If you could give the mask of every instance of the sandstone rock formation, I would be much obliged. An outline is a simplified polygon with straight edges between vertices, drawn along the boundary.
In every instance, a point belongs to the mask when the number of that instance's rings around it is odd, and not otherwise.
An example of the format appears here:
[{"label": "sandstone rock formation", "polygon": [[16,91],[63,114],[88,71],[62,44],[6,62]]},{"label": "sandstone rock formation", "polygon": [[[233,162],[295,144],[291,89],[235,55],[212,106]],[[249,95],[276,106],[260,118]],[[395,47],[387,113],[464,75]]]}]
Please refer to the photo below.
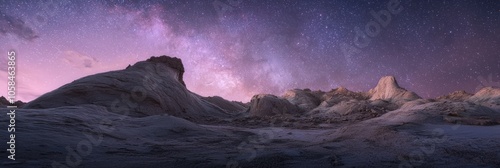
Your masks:
[{"label": "sandstone rock formation", "polygon": [[500,88],[494,87],[484,87],[468,99],[468,101],[488,107],[500,113]]},{"label": "sandstone rock formation", "polygon": [[485,87],[479,90],[479,91],[469,98],[470,100],[478,102],[482,102],[490,100],[499,100],[500,98],[500,88],[492,87]]},{"label": "sandstone rock formation", "polygon": [[225,112],[215,105],[204,100],[199,96],[189,91],[186,87],[182,77],[184,72],[184,68],[180,59],[166,56],[152,57],[148,60],[139,62],[123,70],[112,71],[88,76],[74,81],[55,90],[45,94],[29,103],[23,108],[34,109],[39,109],[90,104],[98,105],[106,107],[111,112],[137,117],[141,117],[159,114],[169,114],[180,117],[194,120],[203,119],[211,117],[219,117],[228,116]]},{"label": "sandstone rock formation", "polygon": [[311,90],[307,89],[303,90],[299,89],[292,89],[294,90],[289,90],[284,93],[283,98],[287,99],[289,102],[297,106],[304,111],[309,111],[317,107],[321,102],[320,98],[316,95],[311,92]]},{"label": "sandstone rock formation", "polygon": [[276,96],[268,94],[259,94],[261,95],[256,95],[252,97],[249,109],[248,110],[250,115],[253,116],[267,116],[280,115],[295,114],[299,114],[301,111],[298,107],[292,104],[288,101],[286,99],[280,98]]},{"label": "sandstone rock formation", "polygon": [[375,100],[379,99],[391,101],[393,102],[400,103],[417,99],[421,99],[420,98],[416,93],[412,92],[400,87],[397,82],[394,76],[385,76],[380,79],[376,87],[372,89],[368,92],[371,96],[370,100]]},{"label": "sandstone rock formation", "polygon": [[213,96],[209,97],[203,97],[201,98],[219,107],[229,113],[236,113],[244,111],[247,109],[247,106],[244,104],[240,102],[230,101],[226,100],[219,96]]},{"label": "sandstone rock formation", "polygon": [[183,75],[185,71],[182,62],[179,58],[174,57],[174,58],[166,56],[154,57],[154,56],[146,60],[147,61],[155,63],[161,63],[166,65],[171,68],[172,68],[178,72],[177,77],[177,81],[178,81],[185,86],[186,86],[184,81],[183,80]]},{"label": "sandstone rock formation", "polygon": [[460,91],[456,91],[451,93],[447,95],[437,97],[437,100],[442,100],[459,101],[464,101],[471,97],[473,95],[471,94],[466,92],[462,90]]},{"label": "sandstone rock formation", "polygon": [[0,99],[0,107],[15,106],[17,106],[19,108],[23,107],[26,103],[23,102],[19,100],[15,101],[12,105],[4,96],[1,96]]},{"label": "sandstone rock formation", "polygon": [[332,91],[327,92],[321,96],[322,103],[322,107],[323,106],[329,107],[334,105],[343,101],[356,100],[366,100],[370,97],[365,93],[359,92],[355,92],[351,91],[344,87],[340,87],[338,88],[330,90]]}]

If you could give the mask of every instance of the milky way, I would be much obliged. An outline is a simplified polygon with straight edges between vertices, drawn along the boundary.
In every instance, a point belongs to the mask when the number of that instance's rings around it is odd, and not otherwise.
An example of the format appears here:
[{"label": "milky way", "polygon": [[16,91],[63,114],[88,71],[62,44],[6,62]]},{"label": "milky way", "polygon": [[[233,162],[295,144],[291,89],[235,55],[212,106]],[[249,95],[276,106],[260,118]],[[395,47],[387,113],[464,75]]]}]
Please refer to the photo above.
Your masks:
[{"label": "milky way", "polygon": [[[18,55],[18,99],[28,101],[81,77],[101,72],[122,69],[129,65],[152,56],[167,55],[182,58],[186,70],[185,79],[188,89],[204,96],[218,95],[231,100],[248,101],[253,94],[270,93],[280,95],[286,90],[296,88],[305,88],[327,90],[342,86],[355,91],[365,91],[375,86],[379,78],[386,75],[394,75],[402,86],[424,97],[434,97],[458,90],[472,92],[483,86],[500,86],[500,4],[497,0],[485,1],[419,1],[415,0],[345,1],[309,1],[210,0],[206,1],[114,1],[106,2],[52,1],[31,3],[22,1],[0,1],[0,51],[6,55],[9,50],[15,50]],[[0,76],[0,88],[7,88],[7,75],[4,67]],[[0,64],[6,64],[6,57],[2,57]],[[0,94],[6,95],[8,89],[2,89]]]}]

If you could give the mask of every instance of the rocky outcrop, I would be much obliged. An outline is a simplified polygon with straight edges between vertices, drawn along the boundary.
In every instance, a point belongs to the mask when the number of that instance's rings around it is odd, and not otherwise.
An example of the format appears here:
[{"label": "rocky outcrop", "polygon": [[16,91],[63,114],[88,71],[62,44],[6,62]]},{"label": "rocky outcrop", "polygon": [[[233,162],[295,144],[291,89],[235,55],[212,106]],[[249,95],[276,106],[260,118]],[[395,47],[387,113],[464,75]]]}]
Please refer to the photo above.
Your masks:
[{"label": "rocky outcrop", "polygon": [[221,97],[217,96],[213,96],[209,97],[203,97],[203,99],[219,107],[229,113],[235,113],[244,111],[248,108],[244,104],[240,102],[230,101],[226,100]]},{"label": "rocky outcrop", "polygon": [[4,96],[0,96],[0,107],[15,106],[17,106],[19,108],[23,107],[26,103],[23,102],[19,100],[15,101],[12,105]]},{"label": "rocky outcrop", "polygon": [[321,102],[320,98],[315,95],[308,89],[303,90],[299,89],[292,89],[294,90],[290,90],[286,91],[283,97],[291,103],[297,106],[304,111],[309,111],[317,107]]},{"label": "rocky outcrop", "polygon": [[321,104],[322,106],[329,107],[334,105],[343,101],[356,100],[366,100],[370,97],[365,93],[359,92],[355,92],[351,91],[344,87],[339,87],[335,89],[330,90],[332,91],[327,92],[321,96],[321,100],[323,101]]},{"label": "rocky outcrop", "polygon": [[377,100],[371,101],[361,93],[349,91],[346,89],[341,87],[330,91],[330,95],[323,97],[329,97],[318,106],[318,107],[307,113],[309,115],[327,117],[332,118],[343,121],[354,121],[365,120],[371,118],[377,117],[385,113],[390,110],[397,109],[393,104],[387,101],[383,100]]},{"label": "rocky outcrop", "polygon": [[468,101],[488,107],[500,113],[500,88],[496,87],[484,87],[472,96],[466,101]]},{"label": "rocky outcrop", "polygon": [[292,104],[288,101],[286,99],[280,98],[276,96],[268,94],[259,94],[261,95],[256,95],[252,97],[248,111],[251,116],[266,116],[281,115],[294,114],[298,114],[302,111],[298,107]]},{"label": "rocky outcrop", "polygon": [[344,87],[340,86],[340,87],[333,89],[325,94],[322,98],[324,99],[328,99],[335,96],[343,96],[350,97],[356,99],[359,95],[355,92],[353,92]]},{"label": "rocky outcrop", "polygon": [[211,117],[222,117],[228,115],[215,105],[204,100],[200,96],[188,91],[182,78],[184,71],[182,63],[180,59],[166,56],[159,57],[152,57],[145,61],[141,61],[123,70],[107,72],[88,76],[74,81],[55,90],[45,94],[29,103],[24,107],[39,109],[81,105],[88,104],[92,104],[106,107],[109,111],[130,116],[139,117],[161,114],[169,114],[180,117],[193,120],[204,119]]},{"label": "rocky outcrop", "polygon": [[494,87],[484,87],[468,99],[476,102],[492,100],[493,99],[500,100],[500,88]]},{"label": "rocky outcrop", "polygon": [[372,89],[368,92],[370,96],[371,94],[370,100],[375,100],[379,99],[386,100],[399,103],[401,102],[412,101],[410,100],[420,99],[420,98],[416,93],[412,92],[400,87],[397,82],[394,76],[385,76],[380,79],[376,87]]},{"label": "rocky outcrop", "polygon": [[178,72],[177,79],[179,82],[185,86],[186,86],[184,81],[183,80],[183,75],[185,71],[182,62],[179,58],[163,56],[157,57],[154,56],[146,60],[147,61],[154,63],[159,63],[164,64]]},{"label": "rocky outcrop", "polygon": [[464,101],[471,97],[473,95],[471,94],[466,92],[462,90],[460,91],[456,91],[444,96],[437,97],[437,100],[442,100],[459,101]]}]

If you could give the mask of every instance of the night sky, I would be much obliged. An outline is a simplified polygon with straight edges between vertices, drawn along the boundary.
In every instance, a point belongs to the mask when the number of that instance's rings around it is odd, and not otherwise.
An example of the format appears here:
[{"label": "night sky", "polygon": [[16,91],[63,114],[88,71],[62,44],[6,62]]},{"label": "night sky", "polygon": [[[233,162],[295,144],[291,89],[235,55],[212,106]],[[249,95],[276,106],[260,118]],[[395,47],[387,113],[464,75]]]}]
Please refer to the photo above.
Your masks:
[{"label": "night sky", "polygon": [[[457,90],[473,92],[482,86],[500,86],[500,0],[440,1],[400,0],[360,1],[343,0],[311,1],[275,0],[271,1],[249,0],[151,1],[112,1],[108,2],[58,1],[30,2],[0,0],[0,49],[3,54],[0,63],[5,67],[7,52],[13,48],[17,53],[17,75],[18,99],[28,101],[81,77],[101,72],[123,69],[128,65],[154,56],[167,55],[182,58],[186,71],[184,77],[188,89],[203,96],[218,95],[230,100],[249,101],[252,95],[262,93],[282,94],[286,89],[305,88],[327,90],[342,86],[355,91],[366,91],[375,86],[381,76],[394,75],[401,86],[426,98],[439,96]],[[1,69],[0,82],[0,95],[7,95],[7,80],[6,67]]]}]

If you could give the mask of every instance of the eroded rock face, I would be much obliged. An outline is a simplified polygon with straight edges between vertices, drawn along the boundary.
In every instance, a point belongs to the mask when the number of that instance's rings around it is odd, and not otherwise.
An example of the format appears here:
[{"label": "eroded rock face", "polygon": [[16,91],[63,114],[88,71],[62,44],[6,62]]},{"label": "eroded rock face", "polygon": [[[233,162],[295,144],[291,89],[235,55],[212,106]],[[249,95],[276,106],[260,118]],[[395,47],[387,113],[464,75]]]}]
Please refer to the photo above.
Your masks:
[{"label": "eroded rock face", "polygon": [[400,87],[397,82],[394,76],[385,76],[380,79],[376,87],[372,89],[368,92],[371,96],[370,100],[375,100],[379,99],[392,101],[395,102],[402,102],[409,101],[417,99],[421,99],[420,98],[416,93],[412,92]]},{"label": "eroded rock face", "polygon": [[286,99],[280,98],[276,96],[268,94],[259,94],[261,95],[257,95],[253,96],[250,103],[249,114],[253,116],[271,116],[276,115],[297,114],[301,112],[301,111],[298,107],[292,104],[288,101]]},{"label": "eroded rock face", "polygon": [[152,56],[152,57],[146,60],[147,61],[155,63],[161,63],[166,65],[171,68],[172,68],[178,72],[178,81],[185,86],[186,86],[184,81],[183,80],[183,75],[185,71],[184,68],[183,64],[181,59],[174,57],[162,56],[158,57]]},{"label": "eroded rock face", "polygon": [[216,106],[201,99],[201,97],[191,92],[186,88],[182,77],[184,70],[182,63],[179,59],[166,56],[152,57],[148,60],[139,62],[123,70],[119,70],[92,75],[76,80],[38,98],[27,104],[24,108],[33,108],[40,109],[89,104],[92,104],[106,107],[109,111],[120,114],[124,114],[129,116],[140,117],[159,114],[169,114],[183,118],[195,120],[207,117],[219,117],[226,116],[225,112]]}]

